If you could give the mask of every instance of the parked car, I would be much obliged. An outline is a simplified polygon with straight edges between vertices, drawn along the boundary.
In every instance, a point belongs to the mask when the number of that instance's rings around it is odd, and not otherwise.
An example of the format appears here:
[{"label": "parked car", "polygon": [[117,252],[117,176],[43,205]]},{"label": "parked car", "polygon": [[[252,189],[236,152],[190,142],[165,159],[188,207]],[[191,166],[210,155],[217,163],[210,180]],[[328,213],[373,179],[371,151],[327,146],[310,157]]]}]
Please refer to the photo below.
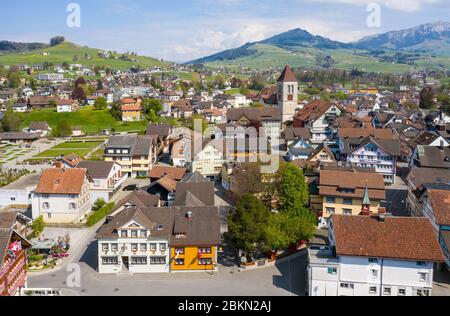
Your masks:
[{"label": "parked car", "polygon": [[138,189],[137,185],[133,184],[134,185],[129,185],[124,188],[123,191],[134,191],[138,190]]}]

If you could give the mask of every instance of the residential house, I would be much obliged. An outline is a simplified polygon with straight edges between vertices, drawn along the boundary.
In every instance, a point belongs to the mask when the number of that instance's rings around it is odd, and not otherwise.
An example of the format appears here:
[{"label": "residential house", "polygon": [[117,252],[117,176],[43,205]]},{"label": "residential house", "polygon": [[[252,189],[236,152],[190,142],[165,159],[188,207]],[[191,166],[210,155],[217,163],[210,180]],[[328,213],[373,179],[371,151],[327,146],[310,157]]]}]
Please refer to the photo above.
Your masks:
[{"label": "residential house", "polygon": [[36,108],[43,108],[50,107],[52,106],[50,104],[56,103],[58,99],[59,100],[57,97],[48,96],[44,96],[39,95],[35,96],[31,96],[28,100],[28,104],[31,108],[35,109]]},{"label": "residential house", "polygon": [[155,165],[150,172],[149,176],[150,180],[151,183],[159,180],[165,176],[169,176],[176,181],[181,181],[184,177],[186,173],[186,168],[178,167],[172,167],[159,165]]},{"label": "residential house", "polygon": [[428,184],[450,184],[450,169],[426,168],[421,168],[413,167],[410,171],[406,178],[406,183],[408,187],[408,191],[406,203],[408,209],[413,216],[422,216],[422,211],[419,205],[419,200],[421,193],[421,188]]},{"label": "residential house", "polygon": [[446,261],[447,269],[450,269],[450,185],[438,184],[428,184],[424,186],[423,193],[419,200],[419,207],[421,210],[422,216],[429,218],[434,229],[437,238],[439,242]]},{"label": "residential house", "polygon": [[444,258],[430,222],[426,218],[386,217],[382,215],[377,217],[333,215],[329,221],[329,247],[321,250],[309,250],[308,269],[308,291],[310,296],[431,296],[433,288],[433,266],[435,262],[443,262]]},{"label": "residential house", "polygon": [[170,175],[166,175],[161,178],[151,183],[147,186],[142,189],[148,193],[148,194],[155,195],[159,197],[162,206],[170,206],[174,202],[175,196],[177,181],[173,179]]},{"label": "residential house", "polygon": [[31,221],[20,213],[13,211],[0,212],[0,296],[16,296],[20,294],[20,290],[27,287],[27,262],[26,249],[32,246],[31,242],[26,239]]},{"label": "residential house", "polygon": [[79,105],[78,101],[73,100],[69,99],[57,99],[56,102],[57,112],[60,113],[66,113],[75,112],[79,109]]},{"label": "residential house", "polygon": [[23,176],[17,180],[5,186],[0,188],[0,208],[12,207],[19,208],[27,209],[31,204],[31,199],[32,193],[36,188],[40,178],[40,174],[36,173],[34,173]]},{"label": "residential house", "polygon": [[118,101],[118,103],[119,103],[122,115],[122,121],[125,122],[130,122],[137,121],[141,120],[142,117],[141,112],[142,111],[141,104],[142,101],[139,99],[128,98],[124,98]]},{"label": "residential house", "polygon": [[443,147],[449,147],[449,142],[445,138],[440,135],[436,133],[425,131],[421,131],[423,132],[419,132],[417,136],[403,143],[401,147],[401,153],[403,160],[409,162],[413,154],[415,149],[420,145],[426,146]]},{"label": "residential house", "polygon": [[122,174],[122,167],[118,164],[111,161],[82,161],[77,164],[77,168],[86,169],[87,173],[91,180],[90,185],[90,199],[92,203],[102,198],[105,202],[109,202],[112,197],[122,186],[128,178],[128,174]]},{"label": "residential house", "polygon": [[135,136],[114,136],[110,137],[106,145],[104,157],[105,157],[105,161],[112,161],[118,163],[122,168],[122,173],[126,174],[130,177],[148,177],[149,173],[157,159],[157,141],[155,137],[151,136],[144,136],[139,135]]},{"label": "residential house", "polygon": [[374,173],[350,171],[332,170],[320,170],[319,189],[319,195],[321,196],[323,203],[320,217],[327,218],[334,214],[352,215],[369,214],[378,214],[381,206],[381,202],[386,199],[385,187],[383,177],[379,174]]},{"label": "residential house", "polygon": [[398,136],[393,133],[392,129],[386,128],[374,129],[376,128],[367,127],[369,128],[339,128],[337,135],[337,141],[339,148],[339,156],[345,158],[353,151],[360,147],[364,140],[368,137],[372,137],[376,139],[386,139],[391,140],[398,139]]},{"label": "residential house", "polygon": [[82,222],[85,218],[86,214],[90,212],[91,208],[90,191],[90,180],[86,169],[70,169],[55,168],[51,169],[47,169],[43,171],[36,189],[32,194],[32,215],[33,219],[43,216],[45,223],[55,223],[62,224]]},{"label": "residential house", "polygon": [[165,208],[142,208],[130,207],[120,212],[101,227],[97,234],[98,244],[98,273],[118,273],[122,272],[141,273],[162,273],[192,271],[215,271],[217,267],[217,253],[221,241],[218,209],[214,207],[187,207]]},{"label": "residential house", "polygon": [[[202,175],[206,177],[210,177],[215,178],[221,173],[222,167],[224,161],[223,142],[222,140],[214,141],[205,142],[201,149],[196,152],[197,153],[193,152],[193,158],[191,163],[188,163],[189,168],[193,173],[198,172]],[[191,150],[195,150],[194,148]]]},{"label": "residential house", "polygon": [[306,141],[302,139],[296,139],[292,144],[288,146],[288,149],[286,157],[288,161],[293,161],[299,159],[303,160],[307,160],[310,156],[314,149],[311,144]]},{"label": "residential house", "polygon": [[20,113],[24,113],[28,111],[28,104],[26,103],[16,103],[11,106],[13,112]]},{"label": "residential house", "polygon": [[281,114],[280,110],[275,107],[266,107],[262,108],[247,108],[227,109],[227,123],[231,124],[235,124],[244,127],[254,127],[255,129],[259,129],[259,127],[262,127],[266,136],[270,138],[279,138],[281,134],[282,125]]},{"label": "residential house", "polygon": [[52,129],[49,126],[47,122],[43,121],[34,121],[30,123],[28,130],[29,133],[36,133],[40,134],[41,138],[42,137],[48,136]]},{"label": "residential house", "polygon": [[417,166],[415,167],[426,168],[450,169],[450,147],[441,147],[418,145],[414,151],[411,157],[410,163],[410,167]]},{"label": "residential house", "polygon": [[180,206],[188,207],[215,206],[215,191],[214,184],[211,180],[204,177],[198,172],[194,172],[187,177],[184,181],[181,181],[176,184],[176,189],[175,200],[172,206],[182,207]]},{"label": "residential house", "polygon": [[310,130],[312,137],[312,143],[317,144],[323,143],[323,142],[332,138],[332,125],[337,117],[341,116],[341,111],[338,106],[329,102],[320,100],[315,100],[306,105],[305,107],[295,114],[293,124],[294,128],[307,128]]},{"label": "residential house", "polygon": [[376,139],[370,136],[364,140],[359,147],[350,151],[347,157],[347,162],[354,166],[366,168],[375,168],[376,172],[384,176],[383,177],[386,184],[394,184],[397,170],[397,161],[400,154],[400,141],[397,139]]},{"label": "residential house", "polygon": [[133,207],[139,208],[152,207],[161,207],[160,197],[156,195],[149,194],[144,190],[140,189],[130,193],[124,198],[117,203],[114,209],[109,216],[113,217],[118,214],[122,211],[128,208]]}]

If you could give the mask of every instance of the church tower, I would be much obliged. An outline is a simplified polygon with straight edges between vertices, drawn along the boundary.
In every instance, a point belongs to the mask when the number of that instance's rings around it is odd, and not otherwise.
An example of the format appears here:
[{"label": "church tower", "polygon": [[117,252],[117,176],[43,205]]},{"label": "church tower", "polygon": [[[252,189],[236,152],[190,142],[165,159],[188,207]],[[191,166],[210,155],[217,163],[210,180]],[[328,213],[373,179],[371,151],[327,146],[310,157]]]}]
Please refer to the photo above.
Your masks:
[{"label": "church tower", "polygon": [[278,106],[280,109],[282,116],[282,122],[292,121],[296,110],[298,106],[298,82],[296,77],[291,67],[287,65],[283,71],[277,82],[277,88]]}]

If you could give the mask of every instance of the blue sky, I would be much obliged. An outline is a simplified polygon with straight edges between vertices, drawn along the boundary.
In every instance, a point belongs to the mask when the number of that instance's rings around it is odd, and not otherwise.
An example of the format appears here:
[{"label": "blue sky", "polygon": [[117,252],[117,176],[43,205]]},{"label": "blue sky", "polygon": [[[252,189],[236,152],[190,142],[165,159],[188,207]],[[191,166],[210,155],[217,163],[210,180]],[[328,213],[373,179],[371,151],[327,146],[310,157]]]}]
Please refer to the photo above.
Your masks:
[{"label": "blue sky", "polygon": [[[256,41],[297,27],[305,29],[316,35],[320,35],[346,42],[356,40],[366,35],[415,26],[420,24],[442,20],[450,20],[450,0],[189,0],[80,0],[76,1],[54,0],[16,0],[14,1],[3,1],[0,16],[0,40],[29,41],[48,42],[49,38],[56,35],[64,35],[68,40],[93,47],[121,51],[136,51],[140,54],[176,61],[186,61],[238,46],[249,41]],[[77,2],[81,8],[81,28],[69,28],[66,23],[67,14],[66,7],[71,2]],[[367,27],[367,4],[376,2],[381,6],[381,28],[371,28]]]}]

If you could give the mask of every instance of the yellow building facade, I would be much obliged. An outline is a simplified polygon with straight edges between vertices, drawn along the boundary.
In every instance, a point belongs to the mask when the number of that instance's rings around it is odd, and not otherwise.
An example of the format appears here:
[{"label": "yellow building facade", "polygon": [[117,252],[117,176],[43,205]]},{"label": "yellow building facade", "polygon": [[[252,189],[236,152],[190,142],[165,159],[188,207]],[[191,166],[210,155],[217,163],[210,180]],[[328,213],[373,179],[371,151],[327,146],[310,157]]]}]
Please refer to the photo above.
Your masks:
[{"label": "yellow building facade", "polygon": [[171,271],[215,271],[217,268],[217,255],[218,249],[217,245],[213,245],[209,246],[202,247],[198,246],[177,246],[171,248]]}]

